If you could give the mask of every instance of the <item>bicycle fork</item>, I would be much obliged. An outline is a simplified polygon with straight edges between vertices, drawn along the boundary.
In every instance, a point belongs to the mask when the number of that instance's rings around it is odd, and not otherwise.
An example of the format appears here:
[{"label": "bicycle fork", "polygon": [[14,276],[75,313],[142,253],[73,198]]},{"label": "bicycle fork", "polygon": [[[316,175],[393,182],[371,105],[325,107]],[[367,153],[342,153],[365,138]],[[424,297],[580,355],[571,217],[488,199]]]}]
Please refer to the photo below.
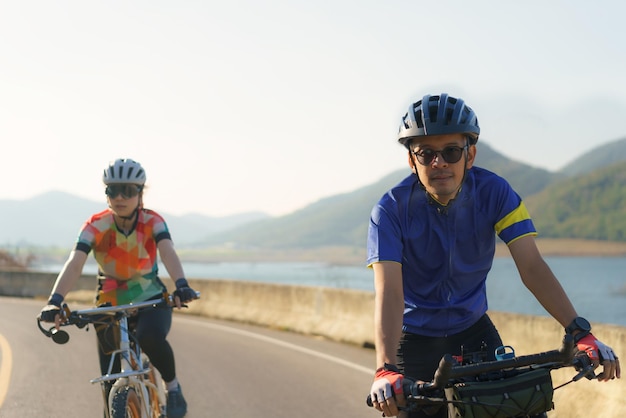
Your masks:
[{"label": "bicycle fork", "polygon": [[[105,391],[103,389],[103,400],[106,406],[106,417],[110,418],[112,403],[116,393],[127,386],[132,388],[139,398],[142,418],[151,418],[150,405],[150,396],[148,388],[153,386],[159,395],[159,401],[164,403],[164,396],[153,383],[145,380],[145,378],[151,371],[150,367],[145,367],[136,353],[131,349],[130,338],[128,332],[128,322],[126,316],[122,316],[119,321],[120,333],[120,348],[112,353],[110,360],[107,374],[91,380],[90,383],[103,383],[104,385],[113,382],[107,400]],[[121,369],[120,373],[112,373],[116,356],[119,356]]]}]

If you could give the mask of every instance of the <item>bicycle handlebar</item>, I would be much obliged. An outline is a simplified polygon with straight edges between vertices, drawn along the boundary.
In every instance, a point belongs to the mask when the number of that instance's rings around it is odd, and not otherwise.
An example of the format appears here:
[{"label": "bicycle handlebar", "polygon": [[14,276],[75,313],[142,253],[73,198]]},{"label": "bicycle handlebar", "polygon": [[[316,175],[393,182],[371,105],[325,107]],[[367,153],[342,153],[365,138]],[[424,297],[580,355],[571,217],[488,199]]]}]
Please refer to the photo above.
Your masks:
[{"label": "bicycle handlebar", "polygon": [[[75,325],[81,329],[90,323],[95,322],[94,318],[88,318],[98,315],[115,315],[138,309],[149,307],[156,307],[164,305],[174,306],[174,298],[170,293],[160,298],[156,299],[139,302],[113,306],[106,305],[87,309],[72,311],[68,309],[65,303],[61,311],[64,316],[64,321],[60,325],[62,326]],[[69,340],[69,334],[65,331],[56,329],[54,326],[47,330],[41,325],[41,319],[37,317],[37,323],[39,328],[44,335],[53,339],[53,341],[59,344],[66,344]],[[196,292],[196,298],[200,298],[200,292]],[[188,307],[184,303],[181,307]]]},{"label": "bicycle handlebar", "polygon": [[[442,358],[431,382],[418,383],[406,378],[403,387],[405,395],[416,397],[423,397],[445,388],[450,380],[473,376],[491,372],[509,369],[516,369],[528,366],[538,366],[553,369],[569,366],[582,370],[578,379],[584,376],[589,372],[584,365],[574,362],[574,340],[571,335],[566,334],[559,349],[533,354],[515,357],[509,359],[489,361],[465,365],[458,365],[455,359],[449,354],[445,354]],[[372,406],[371,394],[367,396],[367,405]]]},{"label": "bicycle handlebar", "polygon": [[[434,383],[436,388],[443,388],[442,384],[451,379],[475,375],[512,368],[518,368],[526,366],[555,363],[560,366],[570,364],[574,355],[574,341],[572,335],[566,334],[563,339],[562,346],[557,350],[552,350],[544,352],[505,359],[459,366],[449,367],[449,373],[446,366],[442,367],[442,363],[446,363],[452,359],[450,355],[446,360],[445,355],[435,374]],[[440,375],[438,380],[437,372]]]}]

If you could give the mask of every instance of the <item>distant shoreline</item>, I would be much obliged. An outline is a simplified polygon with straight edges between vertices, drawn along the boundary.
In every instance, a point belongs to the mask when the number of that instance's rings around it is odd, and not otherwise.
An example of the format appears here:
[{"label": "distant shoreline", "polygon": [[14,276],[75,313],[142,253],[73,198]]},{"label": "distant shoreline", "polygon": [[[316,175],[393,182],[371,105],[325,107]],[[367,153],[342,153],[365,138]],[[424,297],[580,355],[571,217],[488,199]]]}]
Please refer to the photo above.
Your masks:
[{"label": "distant shoreline", "polygon": [[[321,262],[336,265],[366,265],[366,249],[354,247],[326,247],[306,250],[300,249],[278,250],[238,250],[221,248],[201,249],[179,249],[180,258],[185,262]],[[626,242],[614,242],[573,239],[537,239],[537,245],[544,256],[583,257],[626,257]],[[496,249],[496,257],[511,257],[505,243],[498,243]]]},{"label": "distant shoreline", "polygon": [[[243,250],[226,247],[202,248],[193,249],[182,246],[177,249],[182,262],[212,263],[229,262],[299,262],[322,263],[333,265],[341,265],[364,266],[367,258],[365,244],[361,247],[352,247],[342,246],[307,249],[294,249],[280,250],[258,249]],[[574,239],[546,239],[537,238],[537,244],[543,256],[548,257],[626,257],[626,242],[615,242]],[[50,250],[38,249],[32,254],[37,262],[52,263],[64,263],[70,250],[55,248]],[[499,242],[496,247],[495,257],[511,257],[505,244]],[[4,267],[10,266],[4,263]]]},{"label": "distant shoreline", "polygon": [[[554,256],[573,257],[577,256],[584,257],[622,257],[626,256],[626,242],[619,242],[592,240],[572,239],[561,239],[539,238],[536,241],[543,256]],[[504,243],[498,243],[496,250],[496,257],[510,256],[507,248]]]}]

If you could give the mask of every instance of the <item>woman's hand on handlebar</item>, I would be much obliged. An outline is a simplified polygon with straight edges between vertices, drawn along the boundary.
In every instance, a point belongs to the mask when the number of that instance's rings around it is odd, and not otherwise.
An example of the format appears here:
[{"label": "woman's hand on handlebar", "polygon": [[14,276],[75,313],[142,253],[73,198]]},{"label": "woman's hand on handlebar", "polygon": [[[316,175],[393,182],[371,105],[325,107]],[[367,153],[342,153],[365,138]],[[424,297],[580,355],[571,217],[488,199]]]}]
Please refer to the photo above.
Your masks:
[{"label": "woman's hand on handlebar", "polygon": [[403,388],[403,383],[404,377],[394,365],[386,365],[377,370],[375,376],[370,392],[370,399],[374,408],[384,413],[385,417],[397,416],[399,413],[399,407],[404,407],[406,404]]},{"label": "woman's hand on handlebar", "polygon": [[37,318],[39,321],[44,322],[55,323],[55,329],[59,330],[61,325],[65,322],[67,318],[66,314],[68,309],[66,303],[62,308],[53,304],[48,304],[41,310]]},{"label": "woman's hand on handlebar", "polygon": [[39,314],[38,319],[43,322],[50,322],[48,323],[54,322],[57,327],[60,323],[60,318],[61,310],[59,306],[48,304],[42,308]]},{"label": "woman's hand on handlebar", "polygon": [[577,342],[578,349],[586,353],[593,363],[594,367],[603,366],[603,372],[597,375],[597,381],[606,381],[621,377],[621,370],[619,360],[612,348],[597,340],[594,335],[590,333]]},{"label": "woman's hand on handlebar", "polygon": [[189,302],[198,298],[197,292],[190,288],[188,283],[185,278],[180,278],[175,281],[176,289],[173,294],[174,298],[174,302],[177,308],[183,307],[185,303]]},{"label": "woman's hand on handlebar", "polygon": [[41,310],[37,318],[40,322],[54,322],[57,330],[60,328],[61,323],[65,321],[66,317],[66,313],[70,311],[67,308],[67,304],[64,304],[63,301],[64,297],[58,293],[54,293],[49,299],[46,306]]}]

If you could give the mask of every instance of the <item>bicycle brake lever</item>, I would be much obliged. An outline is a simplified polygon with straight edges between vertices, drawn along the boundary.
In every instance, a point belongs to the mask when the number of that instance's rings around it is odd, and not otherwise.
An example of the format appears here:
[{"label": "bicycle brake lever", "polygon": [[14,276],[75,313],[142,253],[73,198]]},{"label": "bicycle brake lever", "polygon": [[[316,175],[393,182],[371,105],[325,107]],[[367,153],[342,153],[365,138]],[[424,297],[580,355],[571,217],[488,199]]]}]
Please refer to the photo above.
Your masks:
[{"label": "bicycle brake lever", "polygon": [[572,362],[572,364],[579,373],[574,376],[573,381],[577,381],[584,377],[585,377],[589,380],[593,380],[597,377],[594,372],[595,368],[586,354],[575,356]]},{"label": "bicycle brake lever", "polygon": [[597,377],[594,372],[594,369],[592,365],[589,365],[580,370],[572,379],[574,382],[579,380],[583,377],[585,377],[589,380],[593,380]]}]

